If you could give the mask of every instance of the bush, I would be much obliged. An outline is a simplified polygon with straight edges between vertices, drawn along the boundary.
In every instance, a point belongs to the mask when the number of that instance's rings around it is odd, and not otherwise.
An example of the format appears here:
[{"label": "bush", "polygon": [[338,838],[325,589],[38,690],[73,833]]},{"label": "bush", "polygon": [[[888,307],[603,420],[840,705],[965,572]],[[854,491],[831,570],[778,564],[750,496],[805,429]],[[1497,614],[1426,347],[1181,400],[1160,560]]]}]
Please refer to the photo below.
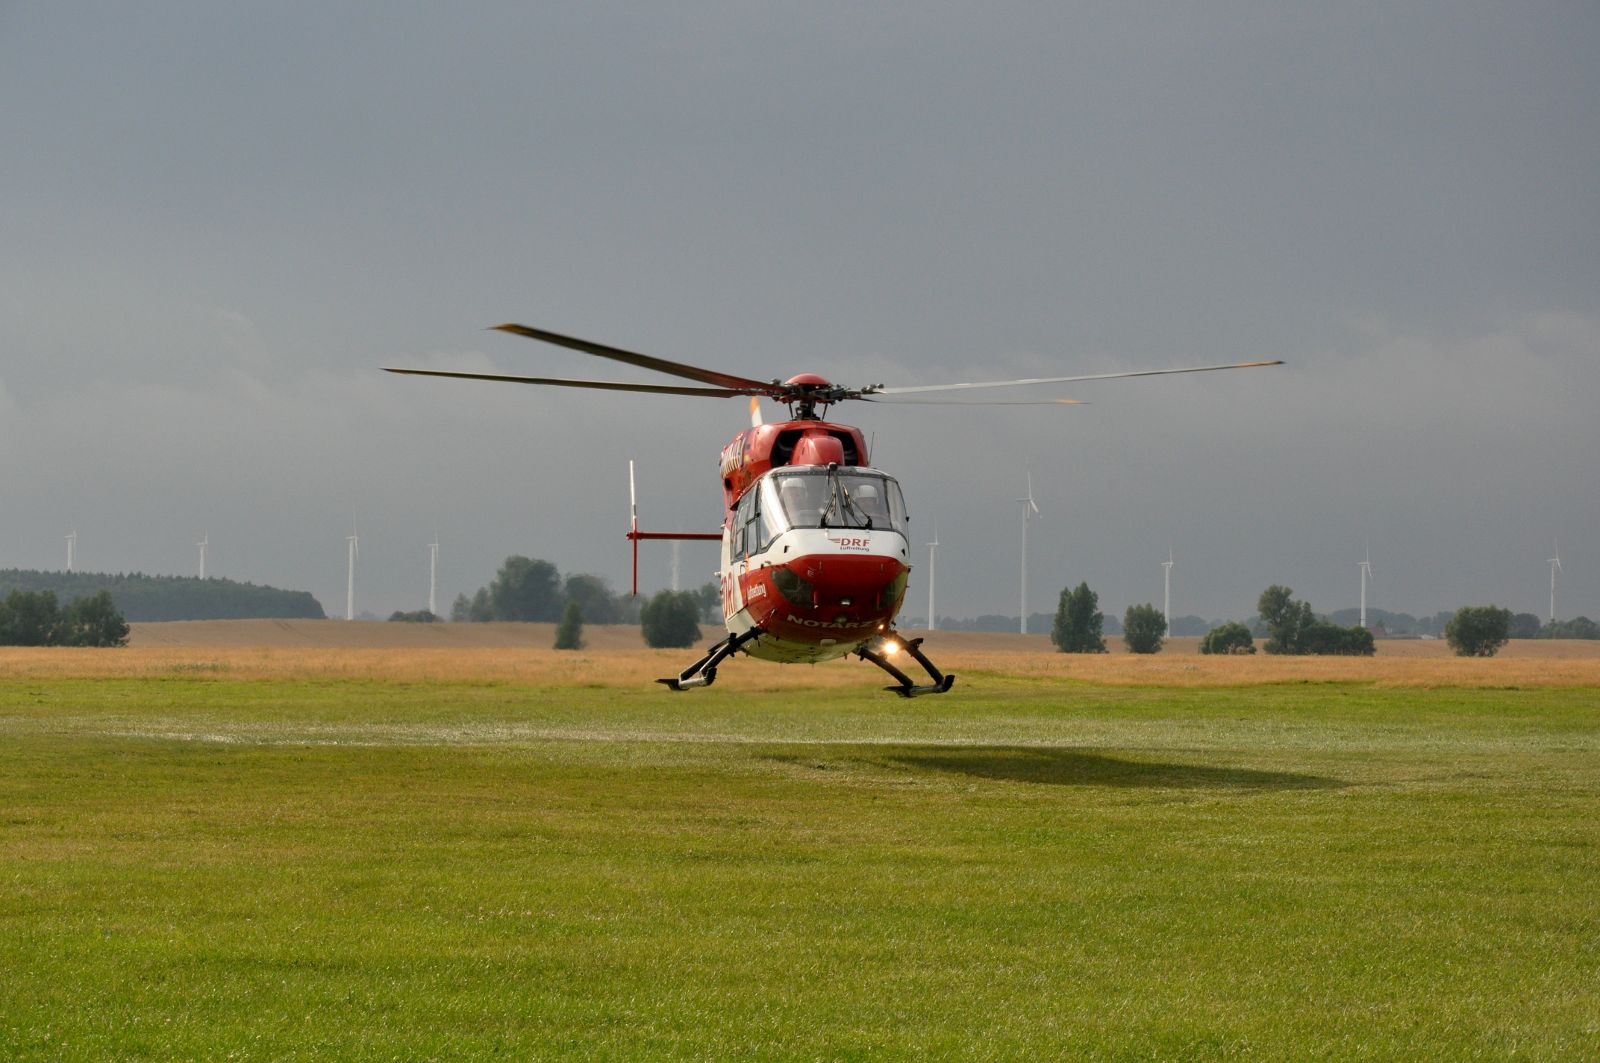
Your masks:
[{"label": "bush", "polygon": [[387,619],[392,622],[427,623],[439,622],[440,618],[435,614],[425,609],[407,612],[403,611],[396,611]]},{"label": "bush", "polygon": [[698,624],[700,606],[694,592],[676,592],[667,590],[659,593],[646,602],[640,613],[641,629],[648,645],[657,648],[685,648],[693,645],[701,636]]},{"label": "bush", "polygon": [[582,608],[576,600],[569,600],[566,605],[555,637],[554,648],[560,650],[578,650],[583,648],[582,627]]},{"label": "bush", "polygon": [[1306,654],[1317,655],[1371,656],[1375,653],[1374,637],[1371,631],[1358,625],[1344,627],[1325,621],[1314,621],[1301,632],[1302,652]]},{"label": "bush", "polygon": [[1229,622],[1214,628],[1204,636],[1200,644],[1200,654],[1254,654],[1256,650],[1251,632],[1247,626],[1238,622]]},{"label": "bush", "polygon": [[1491,657],[1508,641],[1512,615],[1510,610],[1493,606],[1468,606],[1458,610],[1446,625],[1445,634],[1450,647],[1459,656]]},{"label": "bush", "polygon": [[1123,639],[1129,651],[1138,654],[1154,654],[1162,648],[1167,625],[1164,615],[1151,604],[1129,606],[1125,612],[1123,623],[1124,631]]}]

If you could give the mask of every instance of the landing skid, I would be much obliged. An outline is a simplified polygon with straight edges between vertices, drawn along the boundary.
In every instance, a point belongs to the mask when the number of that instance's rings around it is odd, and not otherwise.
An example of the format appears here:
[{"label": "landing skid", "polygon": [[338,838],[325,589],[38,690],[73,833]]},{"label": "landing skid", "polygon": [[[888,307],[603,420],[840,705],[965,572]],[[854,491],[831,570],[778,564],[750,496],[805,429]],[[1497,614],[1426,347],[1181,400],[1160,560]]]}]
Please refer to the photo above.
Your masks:
[{"label": "landing skid", "polygon": [[732,635],[713,646],[707,654],[674,678],[663,678],[656,681],[675,691],[681,691],[699,687],[709,686],[715,681],[717,666],[748,642],[764,633],[761,628],[753,628],[741,634]]},{"label": "landing skid", "polygon": [[923,653],[920,648],[923,639],[919,638],[903,641],[903,650],[922,666],[932,680],[930,684],[916,685],[909,676],[898,668],[879,650],[872,648],[874,644],[882,646],[882,640],[874,640],[858,648],[856,652],[860,658],[870,661],[886,671],[898,681],[898,685],[884,688],[907,698],[927,694],[944,693],[950,689],[955,679],[954,675],[941,673]]}]

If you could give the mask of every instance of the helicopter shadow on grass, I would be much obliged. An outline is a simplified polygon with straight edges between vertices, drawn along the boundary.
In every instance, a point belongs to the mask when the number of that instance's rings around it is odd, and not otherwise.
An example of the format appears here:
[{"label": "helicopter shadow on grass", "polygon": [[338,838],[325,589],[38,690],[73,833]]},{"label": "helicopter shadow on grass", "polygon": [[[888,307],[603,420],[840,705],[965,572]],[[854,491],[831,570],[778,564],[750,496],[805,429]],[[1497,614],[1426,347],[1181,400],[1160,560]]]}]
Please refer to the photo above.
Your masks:
[{"label": "helicopter shadow on grass", "polygon": [[[926,772],[939,772],[990,780],[1058,786],[1090,786],[1217,791],[1284,791],[1338,788],[1346,785],[1342,780],[1308,774],[1229,767],[1125,759],[1074,747],[992,745],[988,746],[904,745],[864,747],[845,744],[828,751],[845,759]],[[777,755],[774,759],[826,768],[829,756],[805,755]]]}]

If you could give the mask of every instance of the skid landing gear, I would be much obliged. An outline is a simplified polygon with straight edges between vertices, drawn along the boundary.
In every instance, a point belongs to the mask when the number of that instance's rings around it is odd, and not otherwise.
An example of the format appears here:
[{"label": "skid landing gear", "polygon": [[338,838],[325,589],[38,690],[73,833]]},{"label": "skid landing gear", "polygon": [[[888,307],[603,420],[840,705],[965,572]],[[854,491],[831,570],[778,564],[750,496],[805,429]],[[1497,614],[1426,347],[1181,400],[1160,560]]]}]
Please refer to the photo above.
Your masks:
[{"label": "skid landing gear", "polygon": [[924,640],[920,637],[901,643],[903,650],[924,668],[932,680],[930,684],[915,685],[910,677],[892,663],[883,651],[885,639],[876,639],[862,645],[856,652],[860,658],[870,661],[886,671],[898,681],[898,685],[884,688],[907,698],[927,694],[944,693],[950,689],[955,679],[954,675],[941,673],[923,653],[919,647]]},{"label": "skid landing gear", "polygon": [[732,635],[713,646],[709,652],[675,678],[664,678],[655,680],[675,691],[681,691],[710,685],[715,681],[717,666],[751,640],[764,633],[761,628],[753,628],[743,634]]}]

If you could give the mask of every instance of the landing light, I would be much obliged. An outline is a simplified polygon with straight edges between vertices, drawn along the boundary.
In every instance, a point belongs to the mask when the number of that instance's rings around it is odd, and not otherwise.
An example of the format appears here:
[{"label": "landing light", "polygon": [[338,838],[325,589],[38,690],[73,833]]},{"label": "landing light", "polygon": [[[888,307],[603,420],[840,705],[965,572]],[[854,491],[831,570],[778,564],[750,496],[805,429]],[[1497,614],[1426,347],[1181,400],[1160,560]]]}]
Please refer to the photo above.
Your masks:
[{"label": "landing light", "polygon": [[891,655],[900,653],[904,647],[899,641],[891,638],[885,638],[882,643],[883,651]]}]

